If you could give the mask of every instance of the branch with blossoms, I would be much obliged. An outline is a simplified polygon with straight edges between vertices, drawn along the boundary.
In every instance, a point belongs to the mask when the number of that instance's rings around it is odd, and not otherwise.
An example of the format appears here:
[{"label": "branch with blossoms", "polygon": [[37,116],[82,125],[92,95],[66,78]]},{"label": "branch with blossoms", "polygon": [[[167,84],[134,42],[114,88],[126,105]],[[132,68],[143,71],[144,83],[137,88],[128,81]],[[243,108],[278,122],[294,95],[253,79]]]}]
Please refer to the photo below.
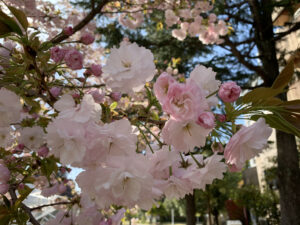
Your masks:
[{"label": "branch with blossoms", "polygon": [[[17,8],[9,7],[10,15],[1,11],[0,24],[0,34],[6,37],[4,44],[0,46],[0,63],[1,67],[0,88],[0,191],[3,201],[0,206],[0,224],[24,224],[28,221],[34,224],[40,224],[34,217],[34,211],[49,206],[62,207],[53,219],[46,224],[119,224],[125,213],[125,208],[139,207],[148,211],[161,198],[182,198],[196,189],[203,189],[217,179],[222,179],[225,172],[233,172],[242,170],[248,160],[259,154],[266,145],[273,127],[300,136],[299,128],[297,123],[299,116],[299,101],[282,101],[276,96],[284,91],[293,74],[294,68],[294,58],[291,59],[271,88],[257,88],[240,97],[241,89],[235,82],[220,83],[212,69],[198,64],[186,78],[173,76],[166,71],[157,71],[151,51],[128,41],[123,41],[119,46],[111,49],[105,65],[95,64],[84,60],[84,55],[79,49],[94,43],[95,37],[89,33],[83,33],[78,40],[65,43],[59,43],[78,29],[65,28],[62,33],[51,41],[43,41],[34,30],[30,29],[25,14]],[[68,194],[68,199],[31,208],[23,202],[36,189],[40,189],[43,197]],[[66,176],[72,167],[82,168],[82,172],[77,176],[76,181],[81,190],[80,194],[68,193],[73,184]],[[207,3],[193,5],[195,13],[211,6]],[[179,21],[174,12],[168,11],[166,20]],[[253,121],[252,125],[236,124],[241,118]],[[215,26],[216,19],[210,15],[208,23]],[[210,154],[203,154],[202,149],[209,145]],[[185,18],[187,11],[180,11],[180,17]],[[92,10],[99,11],[99,5]],[[217,114],[223,110],[226,114]]]}]

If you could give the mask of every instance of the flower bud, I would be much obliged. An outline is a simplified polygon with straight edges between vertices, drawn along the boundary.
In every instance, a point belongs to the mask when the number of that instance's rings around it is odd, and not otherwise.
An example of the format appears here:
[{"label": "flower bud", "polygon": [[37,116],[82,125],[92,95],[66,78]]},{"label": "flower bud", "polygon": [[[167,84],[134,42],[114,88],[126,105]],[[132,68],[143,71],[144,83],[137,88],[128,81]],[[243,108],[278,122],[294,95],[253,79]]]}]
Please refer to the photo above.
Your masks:
[{"label": "flower bud", "polygon": [[222,100],[222,101],[227,102],[232,102],[236,101],[239,97],[241,92],[241,88],[234,82],[230,81],[222,84],[219,90],[218,95]]},{"label": "flower bud", "polygon": [[61,94],[62,88],[60,87],[52,87],[50,90],[51,95],[56,98]]},{"label": "flower bud", "polygon": [[42,157],[46,157],[47,156],[49,152],[49,148],[46,146],[42,146],[38,151],[38,156]]},{"label": "flower bud", "polygon": [[112,100],[113,100],[118,102],[121,98],[122,97],[122,93],[120,92],[112,92],[110,96]]},{"label": "flower bud", "polygon": [[102,67],[101,65],[93,64],[92,64],[90,68],[91,72],[94,76],[99,77],[102,75]]},{"label": "flower bud", "polygon": [[67,26],[69,27],[65,27],[63,30],[63,31],[65,35],[70,36],[73,34],[73,30],[72,26]]},{"label": "flower bud", "polygon": [[80,42],[86,45],[92,44],[93,43],[95,39],[94,35],[93,35],[90,33],[84,33],[81,37],[80,41],[82,41]]}]

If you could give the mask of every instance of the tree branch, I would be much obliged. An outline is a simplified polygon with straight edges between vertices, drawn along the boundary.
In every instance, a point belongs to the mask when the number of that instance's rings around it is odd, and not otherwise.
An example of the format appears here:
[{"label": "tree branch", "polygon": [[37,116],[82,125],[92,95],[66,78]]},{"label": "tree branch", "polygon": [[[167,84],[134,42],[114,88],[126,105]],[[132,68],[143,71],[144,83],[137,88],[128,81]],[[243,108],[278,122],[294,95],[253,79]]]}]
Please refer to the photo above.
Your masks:
[{"label": "tree branch", "polygon": [[[34,217],[31,212],[31,209],[27,206],[25,204],[21,203],[21,207],[28,215],[30,219],[30,222],[34,225],[40,225],[40,224]],[[9,192],[13,203],[14,205],[17,200],[17,197],[15,191],[15,189],[10,187]]]},{"label": "tree branch", "polygon": [[73,204],[73,202],[59,202],[55,203],[47,204],[36,207],[30,209],[31,211],[41,209],[45,207],[54,206],[58,205],[62,205]]},{"label": "tree branch", "polygon": [[[109,0],[102,0],[96,8],[93,8],[87,16],[73,28],[73,34],[80,30],[92,20],[97,14],[101,12],[102,8],[106,5],[105,4],[109,2]],[[62,32],[53,38],[50,42],[51,42],[54,44],[59,43],[64,40],[68,38],[70,36],[66,35],[62,30]]]},{"label": "tree branch", "polygon": [[[222,44],[226,46],[226,45],[230,47],[232,54],[238,59],[240,63],[247,67],[249,69],[256,72],[259,75],[263,78],[267,76],[266,75],[264,71],[263,71],[261,67],[253,65],[252,63],[248,62],[245,58],[237,48],[235,44],[236,43],[231,42],[229,38],[230,37],[225,36],[224,38],[225,42]],[[222,45],[219,46],[223,47]]]},{"label": "tree branch", "polygon": [[284,32],[277,33],[277,34],[274,38],[275,41],[279,41],[280,40],[284,37],[290,34],[295,31],[299,30],[300,28],[300,22],[296,22],[298,23],[294,23],[296,24],[288,30]]}]

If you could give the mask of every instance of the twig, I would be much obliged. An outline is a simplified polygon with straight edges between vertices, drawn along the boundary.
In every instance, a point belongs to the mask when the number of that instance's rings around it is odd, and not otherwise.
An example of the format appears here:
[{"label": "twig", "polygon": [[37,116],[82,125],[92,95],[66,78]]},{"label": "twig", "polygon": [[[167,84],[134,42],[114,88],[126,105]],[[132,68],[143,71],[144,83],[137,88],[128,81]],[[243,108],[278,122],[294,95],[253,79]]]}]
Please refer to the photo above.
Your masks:
[{"label": "twig", "polygon": [[[105,4],[109,2],[109,0],[102,0],[97,7],[92,9],[88,15],[87,13],[87,16],[73,28],[73,34],[80,30],[92,20],[93,20],[96,15],[101,12],[102,8],[106,5]],[[54,37],[51,41],[54,45],[55,44],[59,43],[65,40],[69,37],[68,35],[64,34],[63,30],[61,33]]]},{"label": "twig", "polygon": [[37,207],[31,208],[31,211],[40,209],[46,207],[58,205],[62,205],[73,204],[73,202],[56,202],[58,203],[54,203],[42,205]]},{"label": "twig", "polygon": [[[25,204],[21,203],[21,207],[28,215],[30,219],[30,222],[34,225],[40,225],[40,224],[34,217],[31,212],[31,209],[27,206]],[[14,188],[10,188],[9,190],[9,194],[10,193],[13,204],[15,204],[16,200],[17,202],[17,195],[16,197],[15,189]]]}]

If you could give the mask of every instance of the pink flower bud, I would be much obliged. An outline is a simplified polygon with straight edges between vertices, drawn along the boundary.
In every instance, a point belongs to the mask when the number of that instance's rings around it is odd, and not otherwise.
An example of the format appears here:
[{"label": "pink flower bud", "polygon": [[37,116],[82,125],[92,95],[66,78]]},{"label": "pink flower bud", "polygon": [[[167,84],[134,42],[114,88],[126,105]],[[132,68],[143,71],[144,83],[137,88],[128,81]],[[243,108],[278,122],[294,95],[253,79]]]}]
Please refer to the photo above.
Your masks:
[{"label": "pink flower bud", "polygon": [[65,27],[63,30],[64,34],[70,36],[73,34],[73,30],[72,26],[67,26],[69,27]]},{"label": "pink flower bud", "polygon": [[0,165],[0,183],[6,183],[10,178],[10,172],[9,170],[5,165],[1,164]]},{"label": "pink flower bud", "polygon": [[119,101],[121,99],[122,95],[122,93],[120,92],[112,92],[110,96],[113,101]]},{"label": "pink flower bud", "polygon": [[38,152],[38,156],[42,157],[46,157],[47,156],[49,152],[49,148],[46,146],[41,146],[43,147],[39,148]]},{"label": "pink flower bud", "polygon": [[18,189],[21,190],[23,190],[25,186],[23,185],[25,184],[21,183],[18,185]]},{"label": "pink flower bud", "polygon": [[88,45],[93,43],[95,39],[94,35],[93,35],[90,33],[84,33],[81,37],[80,41],[84,44],[87,45]]},{"label": "pink flower bud", "polygon": [[60,87],[52,87],[50,90],[51,95],[56,98],[61,94],[62,88]]},{"label": "pink flower bud", "polygon": [[21,144],[18,144],[17,148],[20,150],[22,150],[26,147],[25,146],[23,143],[19,143]]},{"label": "pink flower bud", "polygon": [[90,69],[86,69],[84,73],[85,78],[86,77],[90,77],[88,76],[92,75],[92,71]]},{"label": "pink flower bud", "polygon": [[79,52],[77,50],[73,49],[74,50],[69,50],[65,55],[64,59],[67,65],[70,69],[75,70],[82,69],[83,67],[83,55]]},{"label": "pink flower bud", "polygon": [[226,122],[226,115],[222,114],[216,114],[216,117],[219,122]]},{"label": "pink flower bud", "polygon": [[215,125],[215,118],[212,112],[203,112],[199,114],[196,122],[197,124],[207,129],[210,129],[214,127]]},{"label": "pink flower bud", "polygon": [[90,68],[91,71],[94,76],[99,77],[102,75],[102,66],[101,65],[93,64],[92,64]]},{"label": "pink flower bud", "polygon": [[230,81],[230,82],[223,83],[220,88],[218,94],[222,101],[227,102],[232,102],[236,101],[239,97],[240,96],[241,88],[234,82]]},{"label": "pink flower bud", "polygon": [[73,93],[72,96],[74,99],[79,99],[80,98],[80,94],[76,92],[77,93]]},{"label": "pink flower bud", "polygon": [[7,193],[9,188],[9,184],[5,183],[1,183],[0,186],[0,194],[6,194]]},{"label": "pink flower bud", "polygon": [[52,47],[50,51],[50,56],[53,61],[57,63],[63,60],[65,56],[66,52],[66,50],[64,49],[58,48],[60,47],[54,46],[56,47]]}]

